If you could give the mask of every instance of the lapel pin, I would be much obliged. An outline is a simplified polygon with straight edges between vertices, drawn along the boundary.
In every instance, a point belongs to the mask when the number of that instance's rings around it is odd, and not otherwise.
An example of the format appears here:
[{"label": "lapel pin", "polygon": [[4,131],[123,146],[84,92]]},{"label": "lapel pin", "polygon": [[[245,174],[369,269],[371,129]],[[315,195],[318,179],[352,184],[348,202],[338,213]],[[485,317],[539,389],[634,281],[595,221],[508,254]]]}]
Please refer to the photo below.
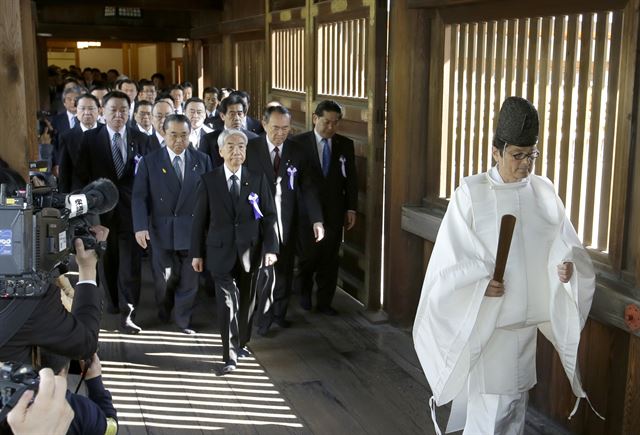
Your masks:
[{"label": "lapel pin", "polygon": [[165,175],[167,172],[165,168],[162,168],[162,171]]}]

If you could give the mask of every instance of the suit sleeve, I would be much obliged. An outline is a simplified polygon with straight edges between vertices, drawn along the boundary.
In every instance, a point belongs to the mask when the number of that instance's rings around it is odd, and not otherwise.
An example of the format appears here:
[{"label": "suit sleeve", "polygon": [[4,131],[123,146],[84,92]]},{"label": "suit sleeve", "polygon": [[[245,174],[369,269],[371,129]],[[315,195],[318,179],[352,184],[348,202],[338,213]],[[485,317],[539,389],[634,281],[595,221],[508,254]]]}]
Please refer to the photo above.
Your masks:
[{"label": "suit sleeve", "polygon": [[304,148],[301,148],[302,161],[302,176],[300,181],[300,185],[302,196],[311,223],[323,222],[322,206],[319,197],[318,186],[320,185],[321,181],[312,167],[310,157],[308,152],[304,152]]},{"label": "suit sleeve", "polygon": [[274,200],[266,177],[263,173],[261,176],[260,189],[260,206],[263,216],[260,223],[263,236],[263,253],[279,253],[279,243],[276,231],[277,214]]},{"label": "suit sleeve", "polygon": [[355,157],[354,144],[352,140],[348,140],[346,154],[346,168],[347,176],[345,189],[346,191],[347,210],[352,210],[357,211],[358,199],[358,186],[357,171],[355,161]]},{"label": "suit sleeve", "polygon": [[198,184],[196,196],[197,197],[192,226],[190,257],[193,258],[205,258],[205,251],[206,231],[209,224],[209,199],[207,185],[203,175]]},{"label": "suit sleeve", "polygon": [[134,232],[141,231],[149,229],[149,175],[147,166],[143,157],[139,163],[137,174],[134,178],[134,181],[132,193],[132,210],[133,228]]},{"label": "suit sleeve", "polygon": [[90,152],[89,133],[83,134],[83,138],[81,143],[76,169],[74,173],[74,177],[77,181],[80,186],[85,186],[91,181],[90,176]]},{"label": "suit sleeve", "polygon": [[72,166],[71,157],[67,147],[65,138],[63,135],[60,139],[58,154],[58,159],[60,167],[59,170],[58,189],[60,192],[67,193],[71,192]]},{"label": "suit sleeve", "polygon": [[96,352],[98,344],[98,334],[101,318],[101,293],[94,284],[83,283],[76,286],[72,310],[72,314],[68,313],[61,304],[59,290],[52,285],[45,297],[31,316],[34,322],[31,326],[31,345],[37,345],[72,359],[88,359]]}]

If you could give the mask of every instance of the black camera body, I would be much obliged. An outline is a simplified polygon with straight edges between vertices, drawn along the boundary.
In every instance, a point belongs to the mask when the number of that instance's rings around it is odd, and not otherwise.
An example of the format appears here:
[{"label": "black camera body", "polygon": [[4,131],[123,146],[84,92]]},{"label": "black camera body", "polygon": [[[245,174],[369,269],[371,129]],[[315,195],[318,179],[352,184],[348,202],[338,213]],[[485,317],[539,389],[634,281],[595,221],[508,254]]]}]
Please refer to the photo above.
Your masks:
[{"label": "black camera body", "polygon": [[31,390],[37,392],[39,385],[39,374],[29,365],[16,362],[5,362],[0,368],[0,422],[4,420],[6,416],[17,403],[24,392]]},{"label": "black camera body", "polygon": [[92,223],[88,217],[114,208],[118,198],[117,188],[108,180],[102,179],[90,184],[87,188],[87,194],[63,195],[48,187],[34,189],[30,185],[13,197],[7,197],[4,185],[0,186],[0,298],[37,297],[45,294],[51,281],[59,275],[66,272],[70,253],[75,253],[74,242],[77,238],[81,239],[86,249],[94,249],[100,256],[106,249],[106,242],[98,242],[90,230]]}]

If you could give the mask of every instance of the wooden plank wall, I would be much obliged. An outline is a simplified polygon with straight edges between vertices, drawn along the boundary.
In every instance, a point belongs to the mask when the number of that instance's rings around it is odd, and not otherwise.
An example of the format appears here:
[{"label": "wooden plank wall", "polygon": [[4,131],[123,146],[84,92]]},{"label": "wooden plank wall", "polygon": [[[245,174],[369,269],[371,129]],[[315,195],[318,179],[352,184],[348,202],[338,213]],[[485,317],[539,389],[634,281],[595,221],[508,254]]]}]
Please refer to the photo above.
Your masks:
[{"label": "wooden plank wall", "polygon": [[[440,171],[439,154],[433,151],[439,144],[440,133],[434,134],[425,127],[437,121],[438,115],[427,108],[432,107],[437,111],[446,109],[431,102],[442,100],[436,93],[443,87],[437,76],[443,70],[432,62],[436,54],[429,51],[432,46],[441,46],[436,39],[441,32],[434,24],[441,11],[432,8],[458,3],[445,11],[448,19],[470,19],[490,7],[503,18],[513,17],[513,6],[508,2],[469,1],[464,3],[432,0],[399,0],[391,3],[389,70],[388,147],[387,170],[387,213],[385,269],[386,273],[385,290],[390,300],[387,310],[391,318],[411,325],[419,297],[424,272],[433,244],[400,229],[400,207],[405,204],[420,205],[427,194],[426,187]],[[587,434],[638,434],[640,425],[640,360],[638,353],[640,338],[628,331],[590,318],[582,334],[579,361],[584,386],[596,410],[606,417],[605,421],[599,420],[584,401],[572,421],[567,420],[575,401],[555,350],[543,337],[539,337],[537,358],[538,384],[531,394],[531,405],[574,433]],[[640,301],[640,231],[640,173],[637,169],[640,153],[638,137],[633,137],[627,161],[632,161],[626,181],[630,185],[623,215],[629,226],[621,239],[626,240],[621,271],[610,279],[631,282],[628,296]],[[575,13],[584,10],[597,10],[597,1],[572,2],[541,1],[529,6],[538,12],[546,7],[554,13]],[[634,95],[634,107],[627,121],[633,125],[615,141],[630,140],[628,131],[637,133],[639,97],[638,92],[638,71],[622,89],[634,89],[625,96],[626,102]],[[624,69],[632,68],[636,61],[638,32],[635,27],[623,36],[632,43]],[[632,0],[629,9],[637,20],[637,2]],[[623,8],[628,3],[616,1],[611,7]],[[422,7],[410,10],[408,3]],[[517,71],[512,71],[517,82]],[[515,54],[516,46],[509,51]]]},{"label": "wooden plank wall", "polygon": [[2,134],[0,140],[0,157],[7,162],[9,166],[23,174],[27,178],[29,160],[37,158],[37,147],[35,133],[37,90],[35,30],[33,19],[31,2],[24,2],[17,0],[3,0],[0,4],[3,12],[0,16],[0,26],[2,37],[0,37],[0,51],[3,57],[0,69],[0,81],[3,85],[1,93],[3,101],[13,102],[18,104],[5,104],[0,107],[0,130]]}]

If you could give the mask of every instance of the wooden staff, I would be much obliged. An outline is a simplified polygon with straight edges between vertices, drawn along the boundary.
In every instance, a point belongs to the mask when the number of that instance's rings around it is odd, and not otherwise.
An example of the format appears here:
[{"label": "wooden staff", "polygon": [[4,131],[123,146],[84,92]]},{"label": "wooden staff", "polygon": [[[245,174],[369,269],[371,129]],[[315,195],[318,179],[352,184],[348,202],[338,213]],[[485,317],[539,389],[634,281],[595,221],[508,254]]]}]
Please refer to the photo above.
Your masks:
[{"label": "wooden staff", "polygon": [[503,280],[506,265],[516,221],[516,217],[510,214],[502,215],[496,259],[496,265],[493,277],[494,281],[502,282]]}]

